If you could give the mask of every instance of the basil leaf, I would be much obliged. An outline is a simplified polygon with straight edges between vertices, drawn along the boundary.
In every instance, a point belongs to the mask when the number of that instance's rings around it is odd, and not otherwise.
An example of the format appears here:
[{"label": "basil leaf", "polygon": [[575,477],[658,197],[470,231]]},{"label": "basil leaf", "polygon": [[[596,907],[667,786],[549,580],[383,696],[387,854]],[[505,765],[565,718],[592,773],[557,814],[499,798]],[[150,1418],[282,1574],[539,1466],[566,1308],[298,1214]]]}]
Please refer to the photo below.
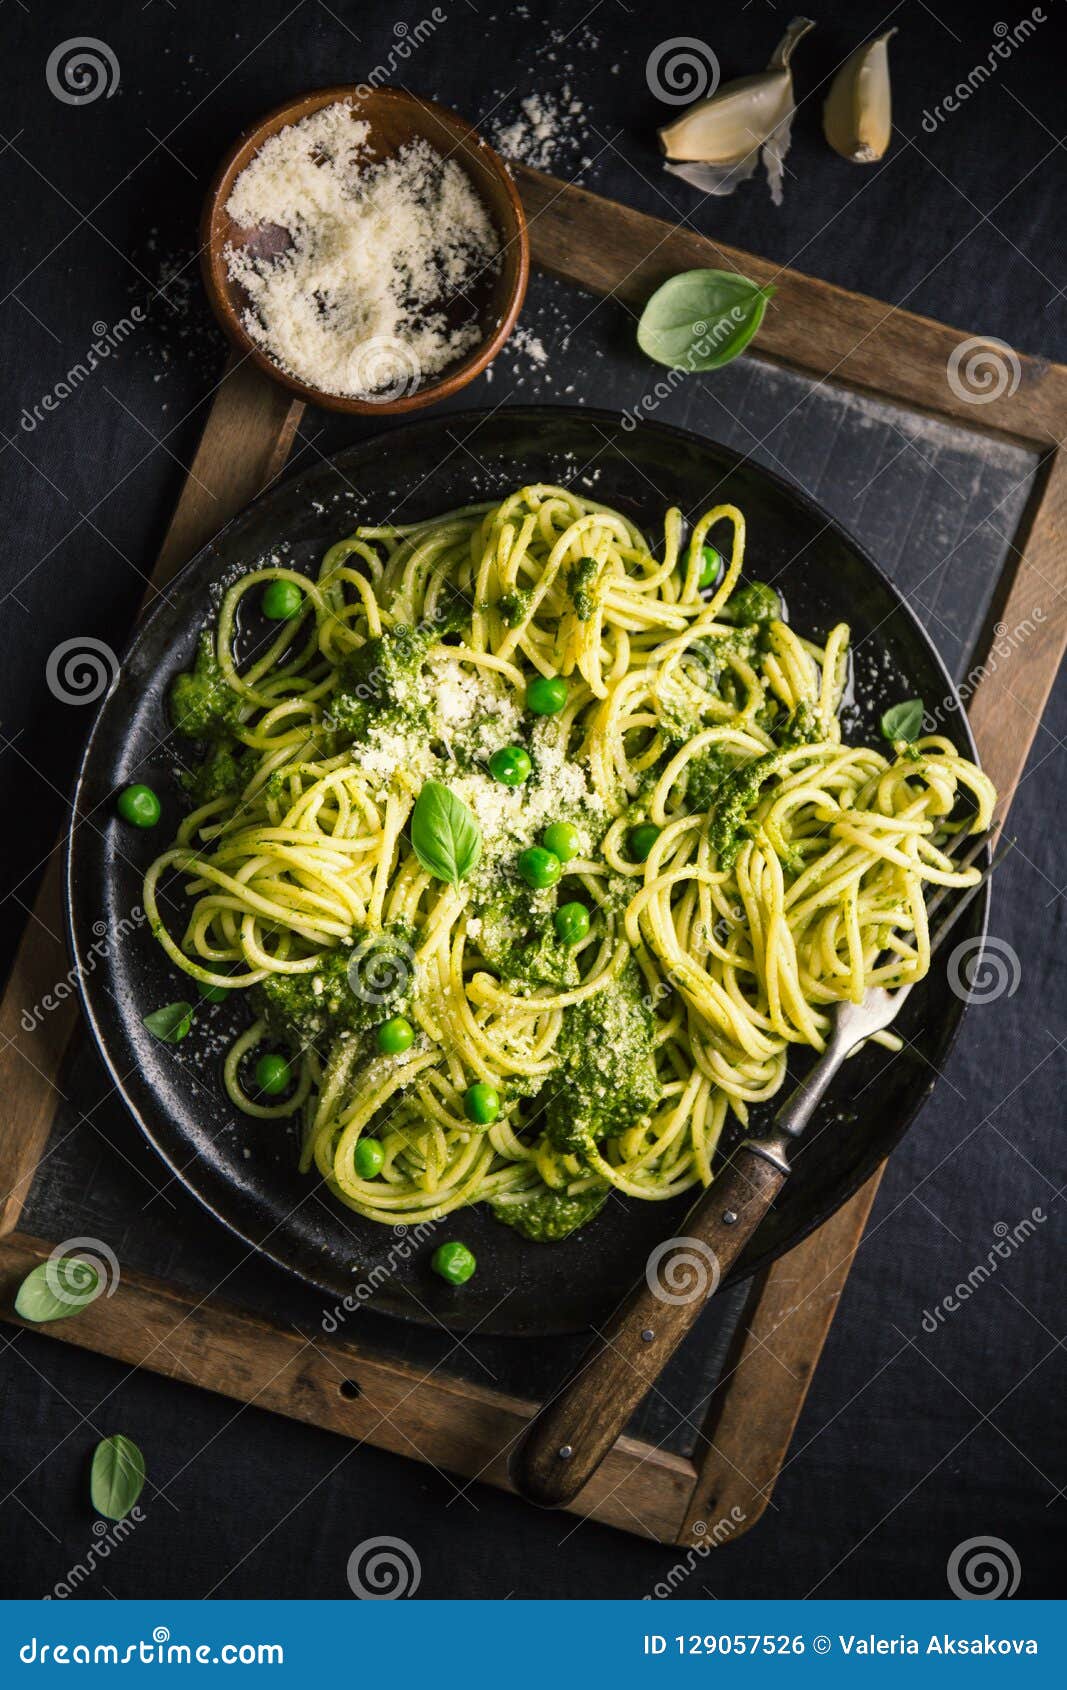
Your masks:
[{"label": "basil leaf", "polygon": [[924,705],[921,697],[904,701],[886,710],[881,717],[880,726],[883,736],[890,741],[912,741],[918,738],[922,730],[924,714]]},{"label": "basil leaf", "polygon": [[94,1453],[90,1481],[91,1503],[98,1513],[112,1520],[121,1520],[128,1514],[140,1496],[145,1481],[145,1465],[142,1453],[132,1441],[119,1433],[100,1441]]},{"label": "basil leaf", "polygon": [[638,345],[649,357],[668,366],[693,372],[719,369],[741,353],[757,333],[768,302],[776,290],[772,287],[761,287],[737,273],[708,269],[680,273],[663,284],[648,300],[637,327]]},{"label": "basil leaf", "polygon": [[163,1007],[151,1013],[143,1018],[143,1023],[154,1036],[163,1042],[177,1043],[187,1035],[192,1023],[193,1005],[183,1000]]},{"label": "basil leaf", "polygon": [[482,837],[478,823],[466,804],[441,783],[429,780],[423,785],[412,814],[410,832],[412,846],[421,865],[436,878],[456,885],[473,871],[481,857]]},{"label": "basil leaf", "polygon": [[90,1263],[77,1257],[51,1258],[34,1269],[21,1283],[14,1304],[15,1312],[24,1320],[36,1323],[44,1323],[76,1314],[94,1300],[101,1290],[100,1275]]}]

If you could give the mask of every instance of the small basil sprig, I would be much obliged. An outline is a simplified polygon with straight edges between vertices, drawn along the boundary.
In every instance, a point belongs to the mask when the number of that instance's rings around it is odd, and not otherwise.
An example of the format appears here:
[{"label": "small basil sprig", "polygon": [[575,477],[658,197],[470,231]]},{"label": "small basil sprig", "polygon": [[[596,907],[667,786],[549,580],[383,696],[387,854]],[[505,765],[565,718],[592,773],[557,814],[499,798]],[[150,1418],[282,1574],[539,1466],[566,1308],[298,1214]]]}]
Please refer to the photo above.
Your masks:
[{"label": "small basil sprig", "polygon": [[737,273],[704,268],[678,274],[663,284],[646,304],[636,331],[639,346],[649,357],[668,366],[693,372],[719,369],[743,352],[758,331],[774,287],[761,287]]},{"label": "small basil sprig", "polygon": [[176,1043],[185,1038],[191,1028],[194,1005],[185,1001],[178,1001],[165,1006],[151,1013],[143,1018],[143,1024],[155,1037],[163,1042]]},{"label": "small basil sprig", "polygon": [[412,814],[410,832],[412,846],[421,865],[436,878],[456,885],[473,871],[481,857],[482,837],[478,823],[466,804],[441,783],[429,780],[423,785]]},{"label": "small basil sprig", "polygon": [[137,1502],[145,1482],[145,1465],[142,1453],[136,1445],[122,1434],[115,1434],[101,1441],[94,1452],[90,1478],[90,1493],[92,1504],[99,1514],[116,1521],[124,1518]]},{"label": "small basil sprig", "polygon": [[880,721],[881,734],[888,740],[912,742],[918,738],[923,727],[924,705],[922,698],[914,698],[899,703],[887,709],[883,714]]},{"label": "small basil sprig", "polygon": [[51,1258],[34,1269],[21,1283],[15,1299],[15,1311],[21,1319],[35,1323],[44,1323],[68,1317],[81,1311],[98,1296],[102,1287],[100,1276],[91,1263],[76,1257]]}]

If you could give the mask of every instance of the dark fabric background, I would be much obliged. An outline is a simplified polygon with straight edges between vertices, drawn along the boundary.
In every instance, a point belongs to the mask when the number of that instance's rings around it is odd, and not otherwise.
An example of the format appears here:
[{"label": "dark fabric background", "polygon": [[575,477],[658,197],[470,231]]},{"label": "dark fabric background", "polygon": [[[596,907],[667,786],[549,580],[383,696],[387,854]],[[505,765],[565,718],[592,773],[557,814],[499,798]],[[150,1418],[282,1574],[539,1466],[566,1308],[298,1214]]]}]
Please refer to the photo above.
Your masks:
[{"label": "dark fabric background", "polygon": [[[0,175],[5,210],[0,315],[4,507],[0,636],[0,802],[10,874],[0,912],[5,967],[31,902],[39,865],[60,827],[83,728],[46,691],[44,663],[58,641],[86,633],[121,644],[194,445],[223,349],[201,305],[194,257],[198,204],[215,159],[241,127],[297,89],[364,77],[431,8],[403,0],[264,0],[209,6],[186,0],[11,0],[2,10],[4,91]],[[992,928],[1022,959],[1018,991],[973,1011],[944,1081],[890,1167],[771,1508],[753,1533],[697,1564],[674,1586],[682,1596],[941,1596],[949,1552],[974,1535],[1007,1539],[1022,1564],[1021,1596],[1052,1595],[1064,1507],[1062,1300],[1057,1273],[1063,1163],[1065,699],[1061,688],[1040,727],[1013,817],[1020,847],[997,881]],[[607,194],[834,281],[1048,358],[1067,360],[1063,251],[1063,4],[1046,0],[1039,29],[958,112],[929,134],[922,121],[1025,9],[946,0],[820,4],[820,27],[798,52],[799,113],[784,207],[772,208],[763,182],[708,203],[659,171],[653,129],[669,115],[645,86],[647,55],[667,35],[708,40],[729,78],[765,61],[788,14],[767,4],[503,4],[458,0],[397,78],[483,123],[532,91],[570,86],[581,103],[553,166]],[[678,1553],[595,1525],[558,1520],[477,1486],[461,1501],[434,1471],[33,1336],[0,1330],[0,1595],[45,1595],[93,1540],[86,1481],[93,1423],[132,1435],[149,1456],[146,1521],[80,1595],[347,1597],[346,1559],[362,1538],[394,1534],[418,1549],[424,1596],[643,1596],[669,1575]],[[818,82],[884,18],[901,30],[892,48],[897,135],[885,164],[862,172],[833,157],[820,139]],[[50,50],[79,34],[105,39],[122,70],[115,95],[80,108],[59,103],[45,85]],[[96,322],[113,323],[139,303],[148,322],[112,363],[33,431],[19,420],[86,349]],[[990,1249],[998,1222],[1014,1225],[1037,1205],[1048,1219],[988,1284],[932,1334],[921,1318]]]}]

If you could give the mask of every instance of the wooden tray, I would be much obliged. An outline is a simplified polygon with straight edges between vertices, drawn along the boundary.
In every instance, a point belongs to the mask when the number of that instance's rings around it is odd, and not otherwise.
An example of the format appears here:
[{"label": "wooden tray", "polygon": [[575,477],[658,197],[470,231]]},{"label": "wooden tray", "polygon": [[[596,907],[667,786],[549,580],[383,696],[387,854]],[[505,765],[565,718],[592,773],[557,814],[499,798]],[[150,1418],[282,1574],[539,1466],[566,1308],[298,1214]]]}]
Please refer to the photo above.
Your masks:
[{"label": "wooden tray", "polygon": [[[527,169],[515,168],[530,222],[533,262],[544,271],[637,310],[656,284],[680,270],[708,265],[739,269],[759,282],[775,281],[780,308],[767,316],[758,342],[761,358],[1026,448],[1040,464],[969,671],[976,679],[969,711],[985,766],[1003,794],[1002,818],[1020,776],[1067,639],[1067,473],[1059,437],[1067,432],[1067,369],[1019,357],[1017,385],[988,406],[967,401],[945,375],[962,335],[955,330],[739,252]],[[387,1356],[369,1344],[306,1334],[127,1269],[116,1291],[74,1319],[35,1329],[59,1339],[504,1488],[508,1448],[537,1404]],[[729,1542],[757,1521],[768,1503],[875,1196],[877,1176],[818,1231],[754,1282],[690,1460],[642,1438],[623,1438],[576,1504],[576,1511],[667,1542]],[[61,1073],[80,1019],[72,994],[29,1035],[22,1028],[24,1006],[39,1003],[68,973],[62,904],[62,849],[54,849],[0,1009],[0,1085],[8,1124],[0,1150],[0,1315],[12,1323],[16,1284],[58,1242],[17,1230],[61,1099]],[[233,362],[221,383],[154,573],[149,600],[212,535],[282,472],[303,410],[246,362]],[[1009,665],[986,660],[999,628],[1030,621],[1024,661]]]}]

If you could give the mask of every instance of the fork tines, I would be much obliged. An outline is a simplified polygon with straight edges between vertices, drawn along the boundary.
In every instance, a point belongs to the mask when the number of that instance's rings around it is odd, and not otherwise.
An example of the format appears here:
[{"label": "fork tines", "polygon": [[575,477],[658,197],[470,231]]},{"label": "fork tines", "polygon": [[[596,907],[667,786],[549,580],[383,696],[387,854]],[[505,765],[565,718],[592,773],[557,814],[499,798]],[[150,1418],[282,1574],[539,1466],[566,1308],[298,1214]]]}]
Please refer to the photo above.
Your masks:
[{"label": "fork tines", "polygon": [[[1010,850],[1014,841],[1009,841],[1003,844],[993,859],[989,862],[977,881],[963,889],[943,886],[931,897],[927,905],[928,920],[951,895],[958,894],[950,912],[930,938],[931,955],[935,953],[963,914]],[[989,845],[993,833],[992,829],[972,838],[968,850],[960,857],[953,856],[953,866],[962,870],[973,865]]]}]

